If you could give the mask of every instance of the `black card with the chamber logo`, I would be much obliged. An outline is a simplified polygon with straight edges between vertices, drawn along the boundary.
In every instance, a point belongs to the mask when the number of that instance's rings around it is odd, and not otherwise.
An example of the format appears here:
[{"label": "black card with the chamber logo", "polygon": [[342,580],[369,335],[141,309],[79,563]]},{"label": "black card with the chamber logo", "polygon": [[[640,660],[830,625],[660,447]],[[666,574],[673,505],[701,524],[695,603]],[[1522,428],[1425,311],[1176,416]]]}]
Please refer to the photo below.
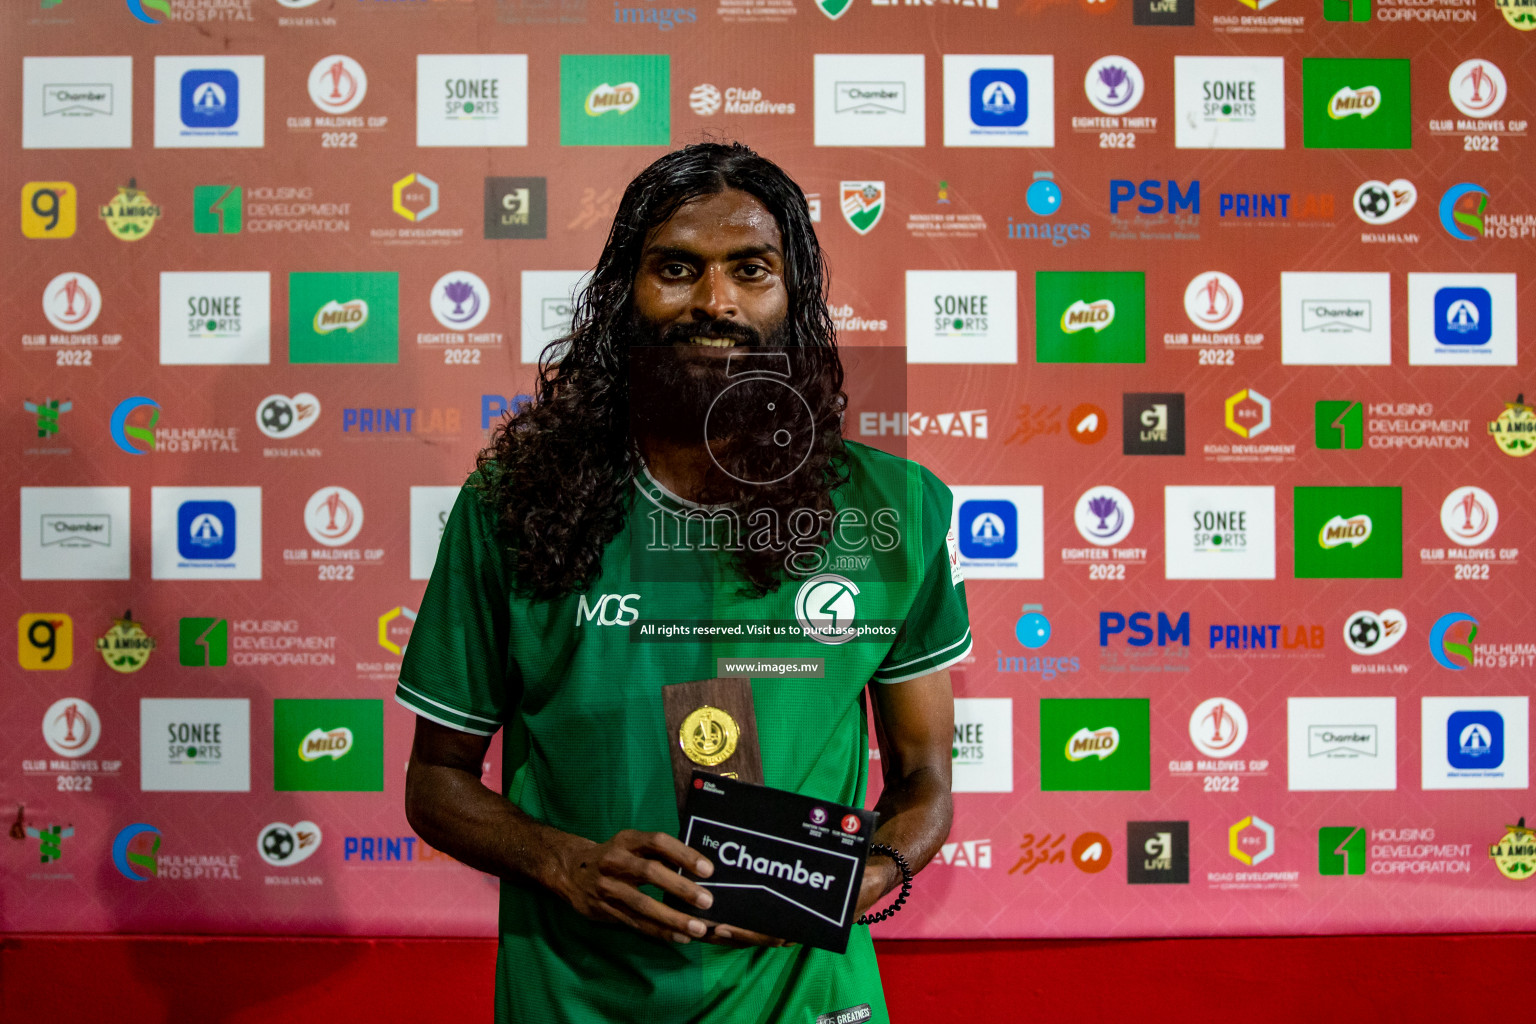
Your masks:
[{"label": "black card with the chamber logo", "polygon": [[834,804],[782,790],[742,782],[694,770],[682,810],[680,840],[708,858],[716,868],[709,879],[694,879],[715,896],[707,914],[668,895],[667,904],[709,922],[735,926],[839,953],[845,952],[857,911],[856,904],[877,816],[871,811]]}]

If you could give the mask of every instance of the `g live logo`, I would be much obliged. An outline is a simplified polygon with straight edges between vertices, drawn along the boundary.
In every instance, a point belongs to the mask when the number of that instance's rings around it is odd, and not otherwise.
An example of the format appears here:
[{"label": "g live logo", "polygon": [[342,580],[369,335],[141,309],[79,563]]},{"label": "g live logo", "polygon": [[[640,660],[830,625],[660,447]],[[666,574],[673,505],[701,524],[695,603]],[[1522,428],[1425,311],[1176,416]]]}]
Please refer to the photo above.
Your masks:
[{"label": "g live logo", "polygon": [[580,626],[595,619],[599,625],[607,625],[630,626],[639,619],[638,608],[632,606],[629,602],[638,602],[640,594],[604,594],[598,596],[595,603],[589,603],[586,595],[580,595],[577,610],[576,625]]}]

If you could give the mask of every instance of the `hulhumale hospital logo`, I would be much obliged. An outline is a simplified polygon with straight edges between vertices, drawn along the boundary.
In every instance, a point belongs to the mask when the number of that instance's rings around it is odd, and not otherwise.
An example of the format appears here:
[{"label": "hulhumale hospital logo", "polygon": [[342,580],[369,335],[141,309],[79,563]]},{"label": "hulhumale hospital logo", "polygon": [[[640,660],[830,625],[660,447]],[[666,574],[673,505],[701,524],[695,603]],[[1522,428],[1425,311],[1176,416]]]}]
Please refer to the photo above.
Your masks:
[{"label": "hulhumale hospital logo", "polygon": [[1473,241],[1483,237],[1485,233],[1484,215],[1490,198],[1488,191],[1480,185],[1469,183],[1459,183],[1448,189],[1441,199],[1439,206],[1439,217],[1444,230],[1457,240]]},{"label": "hulhumale hospital logo", "polygon": [[126,5],[130,13],[137,19],[147,24],[158,25],[169,19],[171,15],[169,0],[126,0]]},{"label": "hulhumale hospital logo", "polygon": [[113,864],[123,876],[133,881],[144,881],[159,874],[158,856],[161,844],[161,832],[157,827],[143,823],[135,823],[121,830],[115,838],[112,849]]},{"label": "hulhumale hospital logo", "polygon": [[[110,423],[111,436],[120,449],[130,454],[141,455],[153,450],[155,446],[154,429],[158,423],[161,407],[152,399],[140,395],[125,400],[117,405],[112,415]],[[129,425],[129,418],[140,409],[150,409],[147,426]]]},{"label": "hulhumale hospital logo", "polygon": [[[1454,611],[1440,617],[1431,629],[1428,640],[1431,653],[1437,663],[1443,667],[1459,671],[1475,664],[1475,642],[1478,631],[1478,623],[1474,616]],[[1450,630],[1462,623],[1468,624],[1465,642],[1450,639]],[[1459,658],[1460,662],[1453,660],[1452,656]]]}]

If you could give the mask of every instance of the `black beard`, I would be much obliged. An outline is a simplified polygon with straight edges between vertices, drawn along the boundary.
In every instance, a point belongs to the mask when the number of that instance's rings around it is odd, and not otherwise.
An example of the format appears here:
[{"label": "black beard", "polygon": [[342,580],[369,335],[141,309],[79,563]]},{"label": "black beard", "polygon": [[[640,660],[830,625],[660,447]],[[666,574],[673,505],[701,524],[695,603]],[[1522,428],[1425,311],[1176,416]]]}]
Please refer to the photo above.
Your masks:
[{"label": "black beard", "polygon": [[[688,324],[674,324],[664,329],[636,313],[631,317],[631,344],[629,355],[631,431],[681,444],[699,444],[705,440],[705,423],[718,396],[729,386],[727,358],[688,352],[689,339],[700,337],[728,339],[755,352],[782,350],[788,334],[787,325],[781,325],[766,339],[753,326],[722,320]],[[719,436],[721,426],[740,427],[711,419],[711,433]],[[750,356],[746,363],[758,361]],[[740,367],[730,367],[740,374]]]}]

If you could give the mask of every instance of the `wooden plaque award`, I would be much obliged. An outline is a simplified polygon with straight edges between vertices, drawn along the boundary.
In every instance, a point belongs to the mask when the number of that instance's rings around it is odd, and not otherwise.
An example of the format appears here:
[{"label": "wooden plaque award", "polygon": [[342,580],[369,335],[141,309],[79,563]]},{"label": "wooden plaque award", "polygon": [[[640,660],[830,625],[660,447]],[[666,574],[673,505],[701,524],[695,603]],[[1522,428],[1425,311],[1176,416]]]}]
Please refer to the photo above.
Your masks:
[{"label": "wooden plaque award", "polygon": [[662,686],[663,707],[677,799],[680,807],[689,786],[692,772],[696,769],[759,785],[764,782],[750,681],[745,677],[721,677]]}]

